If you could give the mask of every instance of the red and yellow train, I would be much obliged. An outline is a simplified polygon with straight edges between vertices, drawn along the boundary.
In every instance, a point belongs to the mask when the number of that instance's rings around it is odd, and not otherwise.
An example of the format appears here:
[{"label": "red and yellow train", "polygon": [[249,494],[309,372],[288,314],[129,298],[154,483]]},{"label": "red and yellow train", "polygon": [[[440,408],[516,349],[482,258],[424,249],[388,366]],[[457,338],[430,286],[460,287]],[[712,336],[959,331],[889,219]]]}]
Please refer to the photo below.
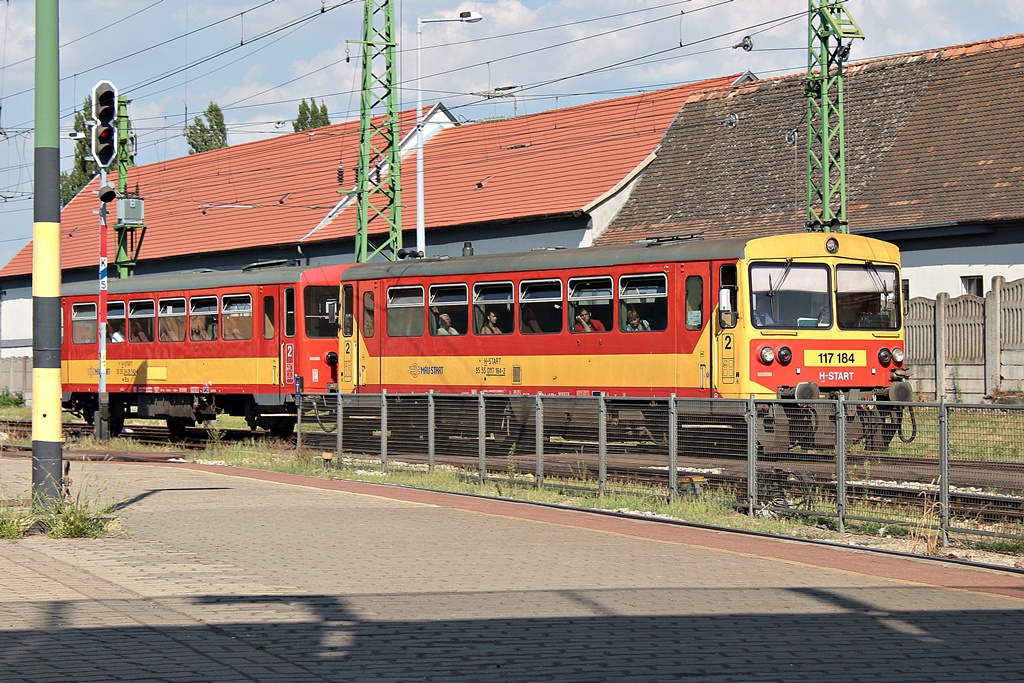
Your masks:
[{"label": "red and yellow train", "polygon": [[[899,250],[885,242],[849,234],[803,233],[753,239],[703,240],[683,237],[650,240],[635,245],[430,259],[315,268],[264,268],[256,271],[131,279],[111,283],[107,319],[127,322],[128,340],[107,345],[112,412],[167,420],[173,430],[221,412],[245,416],[251,426],[288,434],[295,422],[295,392],[424,393],[430,390],[459,393],[594,395],[634,397],[785,398],[806,402],[777,409],[770,440],[778,449],[812,441],[828,421],[818,416],[812,400],[845,396],[856,407],[853,429],[872,436],[876,448],[887,447],[903,411],[887,404],[913,400],[904,362]],[[87,415],[97,407],[97,296],[81,287],[65,289],[64,404]],[[191,337],[213,317],[221,329],[208,340]],[[147,341],[131,341],[135,322],[147,335]]]}]

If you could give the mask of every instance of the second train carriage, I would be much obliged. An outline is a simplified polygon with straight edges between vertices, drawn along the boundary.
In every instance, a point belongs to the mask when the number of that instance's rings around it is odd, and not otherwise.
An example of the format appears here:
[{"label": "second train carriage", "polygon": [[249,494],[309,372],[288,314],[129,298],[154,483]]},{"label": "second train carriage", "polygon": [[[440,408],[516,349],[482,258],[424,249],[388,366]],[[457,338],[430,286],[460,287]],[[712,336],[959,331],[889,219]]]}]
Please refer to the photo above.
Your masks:
[{"label": "second train carriage", "polygon": [[[106,360],[111,435],[120,433],[125,417],[166,420],[172,435],[180,437],[186,426],[213,418],[219,413],[244,416],[251,428],[264,428],[277,435],[288,435],[296,422],[295,393],[300,390],[315,392],[336,391],[338,380],[338,342],[337,309],[338,283],[345,266],[305,267],[261,264],[241,271],[189,273],[111,280],[107,297],[107,327]],[[63,287],[62,383],[64,408],[92,421],[99,404],[98,290],[96,283],[79,283]]]},{"label": "second train carriage", "polygon": [[[752,239],[707,240],[678,238],[653,240],[637,245],[525,252],[353,266],[343,273],[340,386],[343,392],[424,393],[431,389],[445,392],[577,396],[602,393],[610,397],[779,398],[807,400],[845,396],[854,406],[847,435],[882,451],[899,429],[903,410],[886,404],[913,399],[904,362],[899,250],[891,244],[857,235],[804,233]],[[836,426],[814,404],[771,406],[759,440],[767,451],[829,443]]]}]

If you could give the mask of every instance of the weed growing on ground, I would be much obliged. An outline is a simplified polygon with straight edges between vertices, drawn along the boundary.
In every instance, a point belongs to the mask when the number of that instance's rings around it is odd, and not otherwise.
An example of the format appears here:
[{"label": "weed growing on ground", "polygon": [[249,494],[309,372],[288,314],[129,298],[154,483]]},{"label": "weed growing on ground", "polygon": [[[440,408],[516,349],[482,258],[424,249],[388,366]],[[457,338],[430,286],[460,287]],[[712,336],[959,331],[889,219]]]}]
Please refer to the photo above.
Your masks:
[{"label": "weed growing on ground", "polygon": [[14,540],[22,538],[33,523],[33,519],[28,510],[22,507],[11,505],[4,499],[0,499],[0,539]]}]

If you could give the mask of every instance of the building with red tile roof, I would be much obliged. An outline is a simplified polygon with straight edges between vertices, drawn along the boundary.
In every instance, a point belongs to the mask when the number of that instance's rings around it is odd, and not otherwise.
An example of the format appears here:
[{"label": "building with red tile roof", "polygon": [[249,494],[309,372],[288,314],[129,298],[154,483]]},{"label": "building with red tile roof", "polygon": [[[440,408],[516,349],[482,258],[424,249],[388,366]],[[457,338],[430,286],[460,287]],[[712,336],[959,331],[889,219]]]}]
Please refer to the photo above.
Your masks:
[{"label": "building with red tile roof", "polygon": [[[1024,111],[1024,34],[850,64],[845,71],[846,168],[849,230],[895,242],[903,251],[904,277],[909,279],[911,295],[932,297],[942,290],[955,296],[986,285],[997,274],[1012,280],[1024,276]],[[804,74],[754,81],[696,94],[687,102],[665,137],[661,149],[608,229],[597,238],[599,244],[628,243],[655,235],[701,232],[704,238],[765,235],[804,230],[806,195]]]},{"label": "building with red tile roof", "polygon": [[[657,91],[506,119],[457,125],[441,105],[429,112],[424,160],[427,255],[460,253],[465,242],[472,242],[478,254],[557,246],[589,246],[591,234],[604,230],[685,102],[698,92],[721,89],[738,79],[734,75]],[[135,274],[185,272],[200,268],[233,269],[261,260],[287,259],[310,265],[353,261],[356,206],[348,191],[354,185],[359,145],[359,121],[351,121],[132,168],[128,173],[128,188],[144,197],[146,231]],[[98,258],[97,177],[61,213],[61,265],[65,282],[95,279]],[[0,271],[6,291],[0,312],[4,356],[29,351],[32,247],[30,243]],[[415,184],[414,112],[402,112],[399,122],[403,133],[402,204],[405,245],[414,246],[416,205]],[[108,253],[112,263],[116,245],[115,230],[109,229]],[[372,224],[370,241],[387,226]],[[116,221],[112,205],[108,224]]]}]

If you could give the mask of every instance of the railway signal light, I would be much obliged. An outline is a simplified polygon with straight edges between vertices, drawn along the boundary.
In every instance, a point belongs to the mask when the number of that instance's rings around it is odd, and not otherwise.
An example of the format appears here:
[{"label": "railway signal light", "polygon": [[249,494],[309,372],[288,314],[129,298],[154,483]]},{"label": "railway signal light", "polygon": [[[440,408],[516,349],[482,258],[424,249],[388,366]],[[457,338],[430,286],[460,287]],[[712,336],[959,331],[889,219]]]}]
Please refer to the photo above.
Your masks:
[{"label": "railway signal light", "polygon": [[91,150],[95,163],[102,168],[106,168],[111,165],[117,156],[118,136],[116,124],[118,89],[111,83],[107,81],[101,81],[94,86],[92,93],[92,110],[93,122],[91,141]]}]

